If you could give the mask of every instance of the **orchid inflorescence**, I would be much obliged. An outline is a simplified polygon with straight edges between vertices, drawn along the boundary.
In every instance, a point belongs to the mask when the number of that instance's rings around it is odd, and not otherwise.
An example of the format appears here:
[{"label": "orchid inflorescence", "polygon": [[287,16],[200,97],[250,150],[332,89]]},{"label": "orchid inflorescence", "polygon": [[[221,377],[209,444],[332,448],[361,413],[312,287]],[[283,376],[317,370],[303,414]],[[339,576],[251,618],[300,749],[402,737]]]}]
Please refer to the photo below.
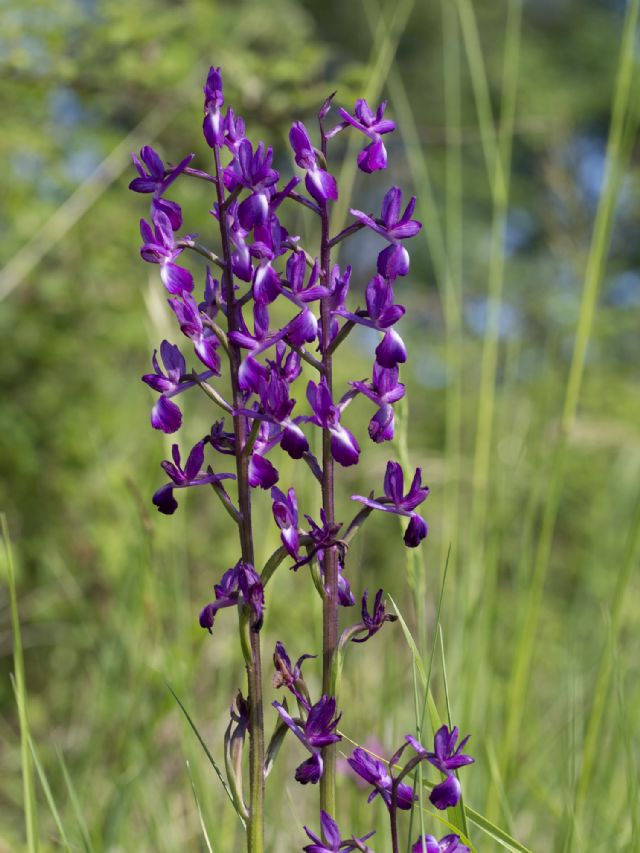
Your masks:
[{"label": "orchid inflorescence", "polygon": [[[374,113],[365,100],[357,100],[353,113],[339,109],[340,122],[330,129],[324,127],[335,93],[325,100],[318,114],[320,143],[317,148],[302,121],[293,122],[288,136],[295,162],[303,174],[284,183],[274,165],[273,149],[246,137],[244,121],[225,105],[220,68],[211,68],[204,87],[204,137],[214,156],[211,173],[192,167],[193,153],[171,167],[148,145],[133,157],[138,174],[129,188],[151,195],[150,221],[141,220],[142,259],[158,266],[171,309],[199,364],[190,370],[181,348],[163,339],[143,380],[158,396],[150,415],[153,428],[174,435],[184,424],[178,397],[197,388],[222,412],[208,431],[185,455],[174,442],[171,461],[161,463],[170,480],[154,492],[153,503],[163,515],[177,511],[176,490],[209,485],[237,526],[240,546],[238,560],[213,586],[214,598],[200,610],[200,626],[212,633],[219,611],[234,606],[239,614],[241,642],[247,674],[247,697],[236,696],[224,742],[230,794],[247,830],[247,848],[254,853],[264,850],[264,784],[285,734],[293,733],[308,754],[294,773],[301,785],[320,783],[320,836],[306,827],[309,852],[370,850],[366,843],[373,833],[343,837],[335,818],[336,743],[341,741],[338,687],[343,655],[350,643],[365,643],[396,617],[386,612],[383,589],[370,603],[368,589],[361,596],[361,619],[338,633],[339,607],[350,608],[357,602],[345,569],[349,541],[373,511],[380,511],[408,518],[403,542],[413,549],[427,536],[427,524],[417,510],[429,493],[417,468],[406,493],[400,463],[388,461],[381,495],[351,496],[361,507],[347,527],[335,520],[334,467],[358,465],[362,452],[359,440],[344,423],[345,410],[357,398],[375,404],[367,435],[377,445],[394,439],[395,405],[406,393],[398,377],[408,351],[395,326],[406,311],[395,299],[395,288],[411,269],[406,242],[423,227],[414,217],[415,197],[403,206],[401,188],[394,186],[385,193],[379,216],[352,209],[353,222],[337,234],[331,234],[331,206],[340,191],[328,163],[328,145],[338,134],[352,127],[366,138],[356,164],[366,175],[386,169],[388,155],[382,138],[396,129],[382,103]],[[272,702],[277,714],[274,735],[265,747],[260,633],[267,604],[265,589],[275,569],[287,560],[294,571],[306,566],[323,601],[322,695],[313,701],[301,671],[307,653],[293,665],[282,642],[275,644],[273,686],[290,692],[290,701]],[[393,850],[397,851],[397,811],[411,809],[417,794],[405,780],[424,760],[446,777],[431,790],[431,803],[440,810],[455,806],[461,797],[457,769],[474,761],[457,745],[458,731],[444,726],[436,733],[432,752],[410,735],[388,762],[357,747],[347,761],[357,776],[372,786],[369,802],[379,795],[390,813]],[[208,182],[215,193],[210,214],[220,237],[218,252],[200,243],[195,234],[184,233],[181,207],[165,196],[179,178]],[[375,272],[365,289],[365,307],[348,308],[352,269],[331,263],[331,249],[365,228],[382,239]],[[369,379],[351,381],[342,394],[334,385],[333,362],[351,330],[361,325],[380,334]],[[259,572],[255,565],[251,504],[254,489],[267,490],[282,544]],[[283,490],[277,463],[281,452],[307,465],[320,486],[320,505],[302,514],[294,487]],[[321,236],[318,254],[309,253],[279,218],[285,205],[297,205],[317,217]],[[453,853],[468,850],[456,834],[438,841],[431,835],[419,838],[412,849]],[[189,252],[208,260],[201,292],[185,262]],[[242,781],[242,747],[249,734],[249,802],[245,802]],[[289,319],[278,327],[272,323],[272,305],[289,306]],[[314,456],[310,434],[315,428],[321,432],[322,457]],[[398,763],[407,746],[415,753],[402,768]],[[236,480],[236,499],[227,490],[229,480]],[[225,365],[228,383],[215,385]],[[301,390],[303,370],[314,375]]]}]

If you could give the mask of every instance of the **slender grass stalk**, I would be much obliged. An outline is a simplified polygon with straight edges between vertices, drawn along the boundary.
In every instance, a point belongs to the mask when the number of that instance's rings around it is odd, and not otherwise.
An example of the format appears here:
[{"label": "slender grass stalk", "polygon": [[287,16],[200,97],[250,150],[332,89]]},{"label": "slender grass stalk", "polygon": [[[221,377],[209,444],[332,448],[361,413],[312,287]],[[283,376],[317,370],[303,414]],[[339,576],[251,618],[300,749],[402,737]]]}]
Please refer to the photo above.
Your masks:
[{"label": "slender grass stalk", "polygon": [[[500,314],[504,287],[505,255],[504,247],[510,184],[512,146],[517,97],[522,5],[518,0],[510,0],[508,8],[502,82],[501,116],[496,149],[493,155],[493,173],[491,184],[493,211],[487,296],[487,316],[481,361],[475,450],[473,468],[473,498],[470,524],[473,561],[479,567],[484,564],[484,549],[489,501],[488,497],[496,387]],[[478,578],[476,589],[471,590],[472,600],[477,595],[483,572],[477,571],[470,576]],[[482,65],[483,78],[486,76]]]},{"label": "slender grass stalk", "polygon": [[640,551],[640,500],[638,500],[630,528],[624,556],[617,579],[610,615],[610,630],[611,642],[603,650],[593,693],[593,699],[588,719],[576,789],[574,808],[577,826],[580,827],[597,758],[605,710],[608,705],[613,662],[611,650],[617,647],[621,626],[623,607],[631,578],[636,567]]},{"label": "slender grass stalk", "polygon": [[20,728],[20,746],[25,825],[27,840],[27,848],[30,853],[39,849],[39,841],[37,807],[33,761],[30,745],[30,735],[27,702],[27,694],[22,639],[18,609],[15,570],[7,520],[4,513],[0,513],[0,530],[2,534],[5,567],[9,594],[13,643],[13,654],[16,701]]},{"label": "slender grass stalk", "polygon": [[448,268],[444,290],[445,354],[448,374],[446,397],[445,435],[446,481],[443,493],[443,534],[441,542],[441,563],[445,557],[450,542],[457,546],[452,549],[450,569],[453,583],[452,596],[456,599],[456,560],[458,551],[461,461],[463,344],[462,331],[463,220],[462,211],[463,181],[461,128],[462,122],[461,102],[460,35],[455,6],[448,0],[441,0],[445,120],[447,131],[445,158],[445,227]]},{"label": "slender grass stalk", "polygon": [[[573,353],[567,382],[558,435],[552,458],[551,477],[544,509],[525,614],[522,621],[517,643],[507,705],[508,711],[501,760],[501,769],[505,776],[512,762],[527,695],[531,663],[537,634],[537,626],[549,561],[566,460],[568,442],[575,419],[584,372],[585,362],[613,226],[614,212],[623,170],[629,151],[625,141],[633,137],[628,125],[628,114],[632,89],[635,38],[640,8],[640,0],[629,0],[623,27],[607,151],[606,170],[588,254]],[[635,107],[633,114],[637,123]]]},{"label": "slender grass stalk", "polygon": [[66,833],[63,822],[49,783],[44,767],[40,761],[32,738],[30,736],[29,744],[35,767],[41,787],[60,836],[60,841],[65,848],[70,851],[73,849]]}]

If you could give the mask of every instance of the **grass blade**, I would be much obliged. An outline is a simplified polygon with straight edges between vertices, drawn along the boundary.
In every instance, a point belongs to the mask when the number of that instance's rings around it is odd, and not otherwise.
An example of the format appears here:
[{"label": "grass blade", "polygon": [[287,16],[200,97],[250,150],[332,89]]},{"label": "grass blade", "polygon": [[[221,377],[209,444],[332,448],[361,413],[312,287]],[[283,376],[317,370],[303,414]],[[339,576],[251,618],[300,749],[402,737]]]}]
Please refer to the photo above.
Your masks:
[{"label": "grass blade", "polygon": [[62,770],[64,781],[71,801],[72,807],[81,835],[84,849],[90,853],[94,853],[95,849],[93,845],[86,821],[83,814],[82,808],[62,753],[57,750],[58,759]]},{"label": "grass blade", "polygon": [[194,781],[189,762],[185,761],[196,805],[200,824],[207,848],[209,853],[213,853],[213,849],[211,844],[205,824],[203,814],[200,805]]},{"label": "grass blade", "polygon": [[246,823],[243,817],[238,811],[228,784],[217,763],[213,757],[195,724],[185,707],[171,686],[167,682],[167,687],[182,711],[186,719],[201,745],[207,757],[223,787],[223,788],[242,824],[246,829]]},{"label": "grass blade", "polygon": [[30,852],[39,850],[38,838],[37,805],[32,755],[29,745],[30,738],[27,708],[27,695],[22,640],[18,610],[15,573],[7,520],[5,514],[0,514],[0,527],[2,534],[6,572],[9,594],[13,640],[14,682],[20,729],[20,744],[25,823],[27,839],[27,848]]},{"label": "grass blade", "polygon": [[72,848],[67,836],[54,798],[44,769],[38,757],[32,738],[30,736],[29,744],[33,760],[39,780],[61,839],[62,843],[67,850],[71,850]]}]

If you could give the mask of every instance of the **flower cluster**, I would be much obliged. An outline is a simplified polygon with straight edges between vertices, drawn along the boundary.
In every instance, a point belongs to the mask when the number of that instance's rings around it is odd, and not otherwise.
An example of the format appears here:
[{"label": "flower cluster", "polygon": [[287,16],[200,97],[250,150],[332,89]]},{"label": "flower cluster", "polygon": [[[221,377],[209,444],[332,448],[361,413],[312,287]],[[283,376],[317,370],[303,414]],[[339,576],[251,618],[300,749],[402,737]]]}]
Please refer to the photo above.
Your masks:
[{"label": "flower cluster", "polygon": [[[183,346],[164,339],[151,358],[153,371],[142,379],[158,395],[150,415],[153,428],[174,436],[185,420],[178,396],[197,388],[218,411],[207,434],[192,447],[183,468],[179,444],[173,443],[172,460],[161,463],[169,479],[152,497],[159,512],[171,516],[179,506],[174,491],[208,484],[238,529],[238,560],[222,574],[198,619],[202,628],[212,633],[218,611],[232,607],[239,612],[241,646],[247,670],[247,699],[237,694],[225,740],[229,793],[242,820],[249,823],[248,850],[261,850],[263,784],[284,736],[290,731],[309,754],[294,772],[300,784],[334,785],[335,745],[339,740],[338,685],[347,646],[368,641],[396,617],[387,613],[381,589],[370,606],[367,589],[361,596],[361,620],[338,633],[339,607],[351,608],[356,601],[348,575],[348,542],[374,510],[408,518],[404,543],[415,548],[427,535],[427,523],[416,510],[429,493],[417,468],[407,493],[400,463],[388,461],[381,497],[352,495],[362,506],[348,526],[335,519],[335,473],[362,461],[362,438],[349,427],[347,407],[356,400],[375,404],[367,435],[377,446],[394,439],[395,405],[406,394],[399,372],[408,359],[407,347],[397,327],[406,310],[396,297],[411,268],[407,244],[423,227],[414,217],[415,196],[403,205],[401,188],[392,185],[384,194],[379,215],[352,208],[352,221],[339,233],[331,234],[331,209],[340,192],[328,158],[328,143],[341,132],[355,130],[366,138],[356,164],[365,175],[383,171],[388,164],[384,139],[396,126],[385,114],[386,101],[373,110],[365,100],[357,100],[353,112],[340,108],[338,124],[325,128],[334,96],[329,96],[318,113],[319,141],[299,119],[290,127],[289,142],[299,174],[282,181],[271,147],[247,137],[245,122],[225,101],[220,69],[212,67],[205,82],[202,131],[213,162],[208,171],[194,167],[192,153],[172,167],[147,145],[133,159],[138,175],[129,185],[132,191],[152,196],[149,217],[140,222],[142,260],[158,266],[170,311],[183,338]],[[286,700],[272,703],[277,713],[275,735],[264,751],[260,637],[267,609],[266,587],[273,573],[285,561],[294,572],[306,566],[323,603],[322,691],[314,703],[301,672],[307,653],[293,665],[282,642],[275,644],[273,687],[288,690],[298,710],[290,710]],[[447,777],[432,791],[431,800],[440,809],[460,799],[456,769],[473,760],[456,749],[457,732],[438,731],[432,753],[408,736],[417,754],[398,775],[395,768],[402,749],[387,763],[357,748],[348,763],[372,788],[369,800],[379,796],[392,815],[413,805],[414,790],[401,780],[419,760],[427,760]],[[364,307],[359,307],[352,268],[331,263],[332,248],[366,229],[381,240],[373,274],[364,287]],[[350,332],[359,325],[378,335],[368,379],[353,379],[340,390],[333,377],[333,363]],[[178,181],[195,180],[211,192],[209,228],[220,235],[214,249],[204,244],[196,233],[184,233],[182,209],[172,195]],[[252,490],[267,491],[281,544],[260,572],[255,563]],[[306,827],[309,853],[366,850],[369,835],[344,837],[332,815],[322,810],[320,837]],[[281,484],[282,454],[309,470],[320,486],[316,504],[301,506],[293,484]],[[317,217],[321,239],[317,252],[307,250],[284,212],[295,208]],[[250,793],[247,807],[240,777],[245,736],[249,735]],[[428,835],[419,842],[431,852],[467,849]],[[204,259],[207,267],[191,267],[186,258]],[[233,495],[226,490],[224,481],[236,481]]]}]

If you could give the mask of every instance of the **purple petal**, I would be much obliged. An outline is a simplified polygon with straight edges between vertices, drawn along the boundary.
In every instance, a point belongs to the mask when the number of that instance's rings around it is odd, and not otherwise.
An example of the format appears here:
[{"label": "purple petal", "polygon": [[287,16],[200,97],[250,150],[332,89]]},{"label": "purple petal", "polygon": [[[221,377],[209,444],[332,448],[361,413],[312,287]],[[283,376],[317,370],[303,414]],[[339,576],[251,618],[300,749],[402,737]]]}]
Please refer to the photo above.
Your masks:
[{"label": "purple petal", "polygon": [[341,835],[337,824],[327,812],[321,810],[321,817],[320,821],[321,825],[321,830],[326,840],[333,848],[337,850],[341,842]]},{"label": "purple petal", "polygon": [[397,364],[406,362],[407,356],[406,348],[402,339],[398,333],[392,329],[386,331],[382,340],[375,350],[376,360],[382,367],[389,368],[394,368]]},{"label": "purple petal", "polygon": [[199,441],[192,449],[187,460],[185,467],[185,476],[188,481],[193,481],[202,467],[204,460],[204,441]]},{"label": "purple petal", "polygon": [[387,165],[387,154],[386,149],[381,139],[378,139],[367,146],[357,155],[357,164],[360,170],[368,174],[385,169]]},{"label": "purple petal", "polygon": [[248,231],[253,230],[255,227],[264,225],[267,220],[269,205],[267,196],[263,193],[253,193],[241,203],[238,209],[238,219],[242,228]]},{"label": "purple petal", "polygon": [[449,775],[447,779],[435,787],[431,792],[429,798],[431,802],[437,809],[442,810],[456,806],[460,799],[461,791],[460,783],[454,775]]},{"label": "purple petal", "polygon": [[173,495],[173,484],[166,484],[156,491],[152,499],[153,504],[157,507],[159,512],[169,515],[174,513],[178,506],[177,502]]},{"label": "purple petal", "polygon": [[323,764],[322,759],[319,753],[316,753],[296,768],[295,779],[302,784],[316,784],[322,776],[323,770]]},{"label": "purple petal", "polygon": [[417,547],[420,543],[428,534],[428,527],[426,522],[420,515],[413,513],[404,535],[404,542],[409,547]]},{"label": "purple petal", "polygon": [[407,275],[410,268],[410,260],[408,251],[402,246],[398,244],[392,244],[379,253],[377,261],[377,272],[389,281],[393,281],[398,277]]},{"label": "purple petal", "polygon": [[220,358],[217,351],[217,339],[213,337],[204,337],[200,340],[194,343],[194,349],[198,357],[204,365],[208,367],[213,371],[215,375],[220,375],[220,369],[221,365]]},{"label": "purple petal", "polygon": [[162,198],[154,198],[152,202],[152,206],[154,210],[162,211],[168,218],[174,231],[179,230],[182,226],[182,213],[180,205],[175,202]]},{"label": "purple petal", "polygon": [[285,426],[281,437],[280,446],[286,452],[294,459],[300,459],[309,448],[308,440],[301,429],[297,425],[290,423]]},{"label": "purple petal", "polygon": [[371,418],[368,428],[370,439],[376,443],[392,440],[394,436],[394,432],[395,414],[392,405],[385,404],[379,408],[375,415]]},{"label": "purple petal", "polygon": [[389,461],[387,464],[384,481],[384,489],[385,495],[393,501],[397,506],[401,503],[403,495],[404,483],[404,479],[401,466],[398,462]]},{"label": "purple petal", "polygon": [[192,292],[194,285],[192,274],[188,270],[170,262],[161,265],[161,278],[168,291],[172,294],[181,294],[185,292]]},{"label": "purple petal", "polygon": [[350,431],[339,425],[331,429],[331,452],[333,457],[338,463],[344,467],[348,467],[357,464],[359,459],[360,447],[357,441]]},{"label": "purple petal", "polygon": [[154,429],[160,430],[168,434],[174,433],[180,429],[182,422],[182,413],[179,407],[162,394],[153,407],[151,414],[151,423]]},{"label": "purple petal", "polygon": [[329,200],[337,200],[338,196],[338,189],[336,180],[331,174],[319,168],[315,168],[308,171],[305,178],[305,186],[312,197],[320,204],[322,204]]},{"label": "purple petal", "polygon": [[270,461],[256,453],[253,453],[250,459],[248,473],[249,483],[252,488],[259,487],[264,489],[268,489],[275,485],[279,478],[279,474],[277,470]]}]

